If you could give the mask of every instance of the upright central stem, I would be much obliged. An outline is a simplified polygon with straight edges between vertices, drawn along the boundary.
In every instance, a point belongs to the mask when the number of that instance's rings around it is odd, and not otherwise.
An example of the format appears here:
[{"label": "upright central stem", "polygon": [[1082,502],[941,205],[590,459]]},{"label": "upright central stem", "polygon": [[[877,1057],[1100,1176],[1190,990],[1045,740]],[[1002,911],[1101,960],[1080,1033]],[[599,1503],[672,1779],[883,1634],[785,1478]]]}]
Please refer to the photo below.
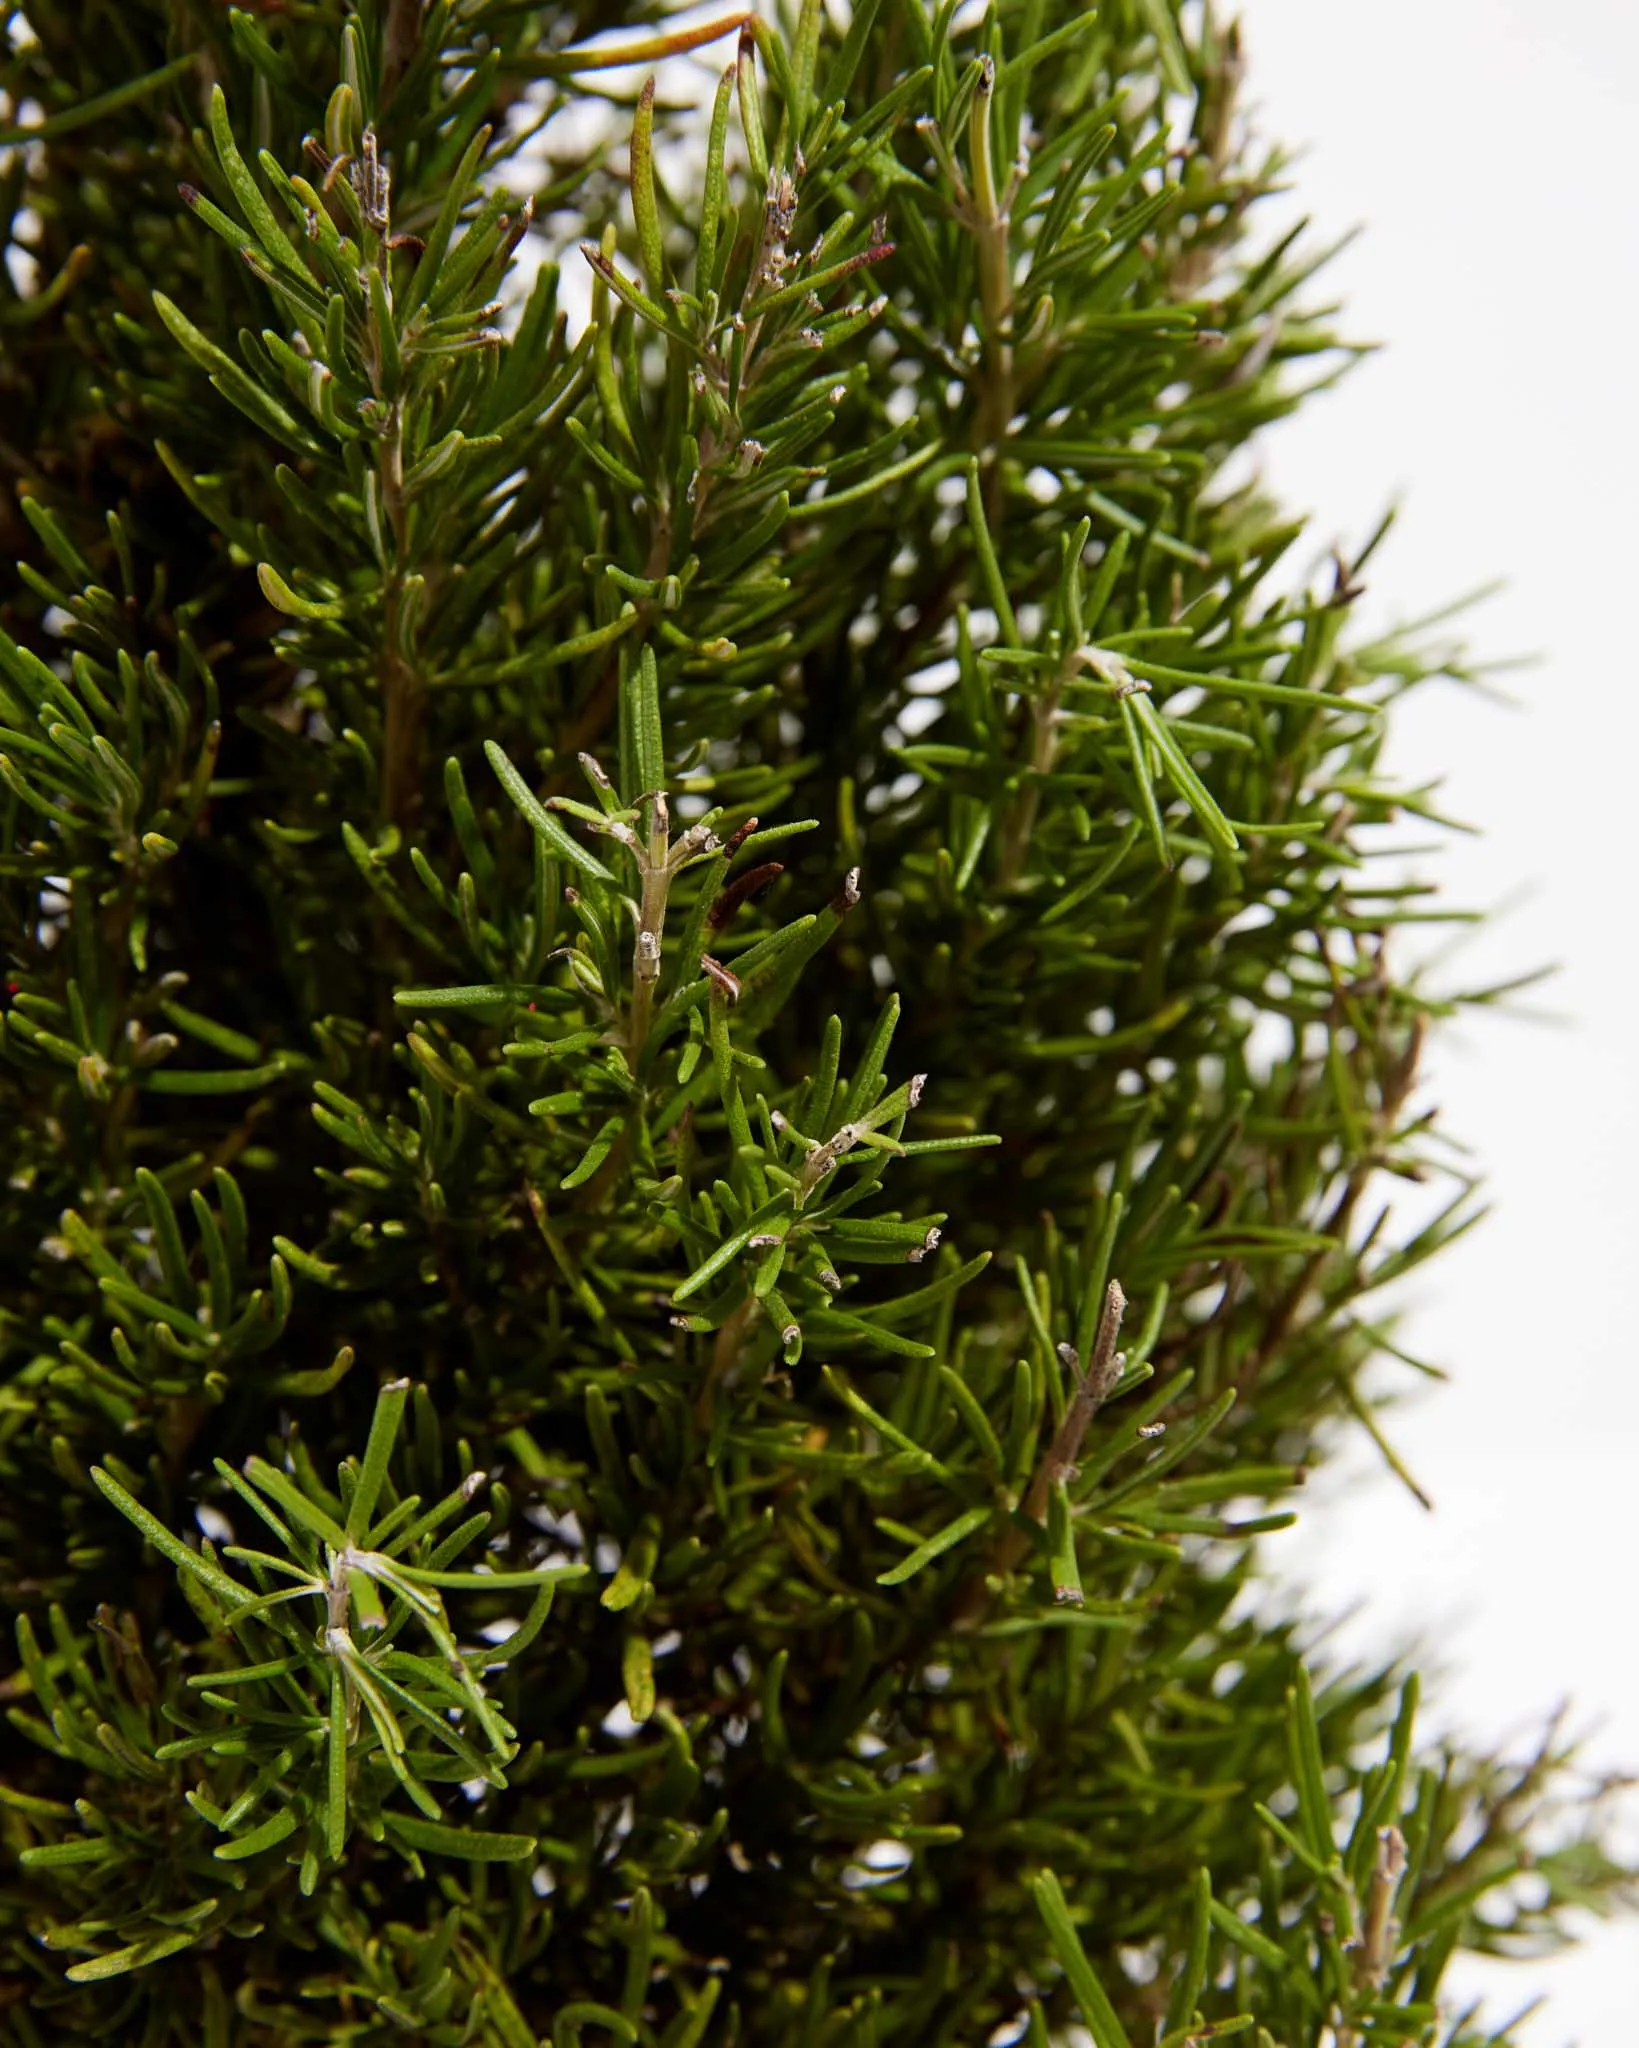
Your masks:
[{"label": "upright central stem", "polygon": [[969,140],[972,163],[974,223],[977,243],[979,293],[984,325],[986,376],[979,422],[981,449],[992,449],[1005,438],[1014,411],[1013,298],[1009,213],[998,197],[991,148],[991,110],[995,79],[994,62],[988,57],[971,103]]},{"label": "upright central stem", "polygon": [[383,637],[378,659],[378,679],[382,695],[384,735],[380,798],[383,820],[389,823],[406,823],[417,807],[420,793],[420,748],[426,708],[425,678],[403,650],[406,635],[404,555],[408,533],[403,486],[403,423],[401,406],[396,401],[391,405],[379,452],[378,473],[385,525],[394,551],[384,589]]},{"label": "upright central stem", "polygon": [[1056,725],[1062,697],[1063,677],[1059,677],[1031,706],[1031,737],[1027,776],[1016,792],[1004,829],[999,872],[1002,887],[1012,887],[1022,872],[1039,811],[1043,778],[1051,772],[1056,756]]},{"label": "upright central stem", "polygon": [[382,703],[383,745],[379,801],[384,822],[402,824],[412,818],[420,797],[420,755],[426,705],[426,682],[410,652],[415,623],[407,614],[408,511],[405,493],[403,363],[395,323],[390,272],[391,229],[390,176],[379,155],[374,128],[367,128],[352,179],[366,230],[373,236],[373,266],[367,274],[369,364],[375,402],[380,412],[376,479],[386,549],[382,638],[376,665]]}]

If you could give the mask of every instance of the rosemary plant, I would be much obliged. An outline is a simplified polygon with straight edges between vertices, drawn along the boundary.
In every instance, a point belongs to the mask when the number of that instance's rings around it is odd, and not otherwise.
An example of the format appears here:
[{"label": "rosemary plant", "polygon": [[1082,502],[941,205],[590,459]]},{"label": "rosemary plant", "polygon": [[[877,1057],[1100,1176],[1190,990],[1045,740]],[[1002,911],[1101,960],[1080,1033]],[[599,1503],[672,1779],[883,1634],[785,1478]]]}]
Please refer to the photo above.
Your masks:
[{"label": "rosemary plant", "polygon": [[[1458,657],[1350,630],[1375,536],[1312,583],[1286,567],[1302,528],[1243,479],[1248,442],[1348,366],[1304,242],[1260,240],[1258,203],[1283,173],[1239,117],[1237,35],[1198,0],[870,0],[672,21],[651,0],[33,0],[1,10],[0,539],[17,564],[0,631],[0,1592],[16,1626],[0,1819],[0,2042],[745,2046],[1477,2048],[1510,2032],[1440,1998],[1454,1954],[1547,1952],[1572,1909],[1629,1898],[1605,1810],[1556,1735],[1520,1762],[1418,1740],[1414,1677],[1305,1659],[1306,1632],[1253,1597],[1309,1466],[1408,1372],[1382,1300],[1477,1213],[1417,1090],[1423,1030],[1446,1006],[1405,973],[1396,928],[1444,911],[1399,827],[1440,817],[1380,762],[1395,704]],[[1380,1186],[1448,1176],[1435,1221],[1399,1231]]]}]

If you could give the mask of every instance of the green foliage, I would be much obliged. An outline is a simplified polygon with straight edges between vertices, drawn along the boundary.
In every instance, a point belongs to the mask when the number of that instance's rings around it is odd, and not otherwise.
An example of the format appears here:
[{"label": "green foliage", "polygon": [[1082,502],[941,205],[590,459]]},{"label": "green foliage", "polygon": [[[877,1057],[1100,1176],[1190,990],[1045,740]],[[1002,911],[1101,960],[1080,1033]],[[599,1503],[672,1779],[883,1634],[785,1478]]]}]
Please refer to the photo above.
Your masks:
[{"label": "green foliage", "polygon": [[[1382,1436],[1376,1363],[1412,1371],[1375,1299],[1478,1215],[1416,1088],[1423,1031],[1450,1006],[1401,973],[1396,928],[1451,916],[1391,828],[1446,820],[1382,767],[1388,713],[1458,654],[1349,630],[1372,540],[1313,588],[1284,567],[1302,527],[1235,476],[1247,442],[1352,358],[1306,294],[1318,257],[1252,235],[1282,165],[1242,133],[1235,33],[1176,1],[802,4],[678,29],[655,7],[386,0],[217,9],[179,0],[39,0],[5,11],[0,520],[19,571],[0,622],[0,1121],[0,1591],[13,1614],[0,2042],[600,2044],[1052,2044],[1077,2016],[1100,2047],[1479,2048],[1510,2036],[1439,1999],[1453,1954],[1547,1952],[1572,1909],[1630,1900],[1603,1800],[1554,1734],[1523,1765],[1415,1743],[1415,1680],[1306,1662],[1298,1631],[1254,1601],[1261,1552],[1345,1417]],[[1451,1188],[1408,1234],[1374,1194],[1384,1174]]]},{"label": "green foliage", "polygon": [[[23,1732],[119,1795],[117,1816],[72,1839],[23,1850],[21,1870],[52,1875],[80,1920],[56,1945],[92,1953],[66,1970],[69,1983],[101,1983],[223,1933],[243,1932],[246,1863],[257,1872],[277,1850],[276,1884],[290,1855],[299,1854],[298,1890],[307,1897],[343,1863],[354,1826],[424,1874],[423,1855],[520,1862],[536,1855],[533,1836],[448,1825],[431,1787],[451,1783],[502,1790],[519,1744],[483,1685],[535,1642],[549,1615],[554,1584],[584,1575],[584,1564],[516,1571],[451,1571],[449,1563],[490,1527],[496,1508],[453,1522],[484,1484],[478,1470],[424,1513],[418,1493],[395,1496],[386,1475],[409,1386],[401,1381],[382,1389],[365,1457],[341,1467],[337,1494],[323,1489],[304,1460],[292,1475],[254,1456],[240,1473],[218,1458],[217,1475],[277,1537],[283,1556],[229,1544],[221,1555],[249,1568],[250,1585],[224,1567],[210,1543],[197,1552],[173,1535],[104,1469],[92,1471],[98,1489],[179,1572],[181,1589],[210,1640],[209,1668],[182,1678],[173,1662],[154,1672],[130,1617],[110,1636],[119,1652],[97,1682],[61,1606],[49,1614],[56,1659],[43,1654],[26,1612],[17,1635],[37,1712],[16,1717]],[[441,1588],[490,1595],[521,1584],[538,1590],[527,1617],[501,1645],[462,1652],[443,1607]],[[221,1835],[207,1862],[177,1853],[178,1806]],[[397,1641],[412,1620],[439,1654],[417,1654]],[[321,1601],[322,1627],[293,1619],[292,1603]]]}]

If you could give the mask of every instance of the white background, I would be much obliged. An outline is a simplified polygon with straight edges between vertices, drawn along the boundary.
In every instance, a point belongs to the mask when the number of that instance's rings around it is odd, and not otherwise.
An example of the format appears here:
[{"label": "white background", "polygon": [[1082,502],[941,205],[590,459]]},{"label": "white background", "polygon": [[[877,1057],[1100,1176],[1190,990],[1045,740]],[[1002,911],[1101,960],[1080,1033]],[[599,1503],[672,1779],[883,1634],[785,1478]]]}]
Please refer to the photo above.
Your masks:
[{"label": "white background", "polygon": [[[1482,1736],[1519,1738],[1569,1693],[1598,1760],[1639,1769],[1639,1535],[1639,1353],[1632,1306],[1639,1261],[1639,1116],[1634,833],[1639,717],[1633,622],[1639,573],[1639,6],[1621,0],[1242,0],[1249,106],[1263,135],[1305,148],[1292,193],[1324,241],[1358,222],[1366,231],[1323,279],[1347,304],[1346,332],[1388,346],[1267,441],[1262,468],[1281,498],[1316,515],[1315,543],[1360,541],[1391,498],[1404,516],[1369,574],[1368,619],[1412,616],[1502,574],[1510,584],[1463,627],[1480,654],[1542,653],[1541,664],[1505,678],[1517,711],[1443,684],[1405,714],[1393,761],[1410,781],[1444,777],[1446,808],[1485,829],[1447,865],[1454,897],[1512,909],[1451,965],[1466,986],[1554,960],[1564,972],[1529,1001],[1566,1021],[1548,1025],[1475,1014],[1435,1042],[1431,1093],[1485,1166],[1494,1215],[1417,1282],[1403,1334],[1410,1348],[1449,1367],[1454,1382],[1388,1418],[1396,1443],[1437,1504],[1431,1517],[1375,1468],[1369,1445],[1325,1479],[1300,1531],[1270,1547],[1321,1608],[1364,1603],[1343,1640],[1363,1652],[1416,1628],[1432,1653],[1436,1715]],[[1551,1996],[1518,2036],[1532,2048],[1626,2048],[1639,2040],[1639,1931],[1604,1928],[1569,1961],[1470,1968],[1458,1979],[1499,2023],[1539,1989]]]}]

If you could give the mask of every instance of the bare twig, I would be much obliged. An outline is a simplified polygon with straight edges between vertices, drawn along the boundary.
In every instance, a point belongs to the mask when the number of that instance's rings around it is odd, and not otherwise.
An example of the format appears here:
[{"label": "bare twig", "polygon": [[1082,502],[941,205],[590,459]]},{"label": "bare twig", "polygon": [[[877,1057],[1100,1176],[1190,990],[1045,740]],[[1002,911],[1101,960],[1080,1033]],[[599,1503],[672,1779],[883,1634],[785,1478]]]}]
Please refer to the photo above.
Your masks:
[{"label": "bare twig", "polygon": [[[1052,1488],[1073,1475],[1089,1426],[1121,1374],[1122,1360],[1117,1345],[1127,1301],[1119,1281],[1112,1279],[1108,1284],[1090,1360],[1078,1380],[1065,1415],[1035,1473],[1018,1511],[1020,1516],[1044,1527]],[[1004,1530],[986,1567],[967,1583],[959,1597],[954,1618],[956,1627],[975,1627],[989,1604],[991,1583],[1006,1578],[1027,1556],[1033,1539],[1015,1520]]]},{"label": "bare twig", "polygon": [[[1108,1284],[1091,1358],[1080,1378],[1063,1419],[1025,1497],[1021,1511],[1037,1523],[1044,1523],[1052,1486],[1073,1476],[1088,1427],[1119,1377],[1122,1363],[1116,1346],[1127,1303],[1120,1282],[1112,1279]],[[1022,1552],[1026,1539],[1014,1531]]]},{"label": "bare twig", "polygon": [[[1362,1929],[1354,1950],[1354,1975],[1357,1988],[1369,1997],[1379,1993],[1387,1976],[1397,1930],[1393,1914],[1396,1892],[1406,1867],[1406,1843],[1397,1827],[1390,1825],[1378,1829],[1377,1853],[1368,1891]],[[1351,2022],[1338,2029],[1337,2048],[1358,2048],[1363,2036]]]}]

